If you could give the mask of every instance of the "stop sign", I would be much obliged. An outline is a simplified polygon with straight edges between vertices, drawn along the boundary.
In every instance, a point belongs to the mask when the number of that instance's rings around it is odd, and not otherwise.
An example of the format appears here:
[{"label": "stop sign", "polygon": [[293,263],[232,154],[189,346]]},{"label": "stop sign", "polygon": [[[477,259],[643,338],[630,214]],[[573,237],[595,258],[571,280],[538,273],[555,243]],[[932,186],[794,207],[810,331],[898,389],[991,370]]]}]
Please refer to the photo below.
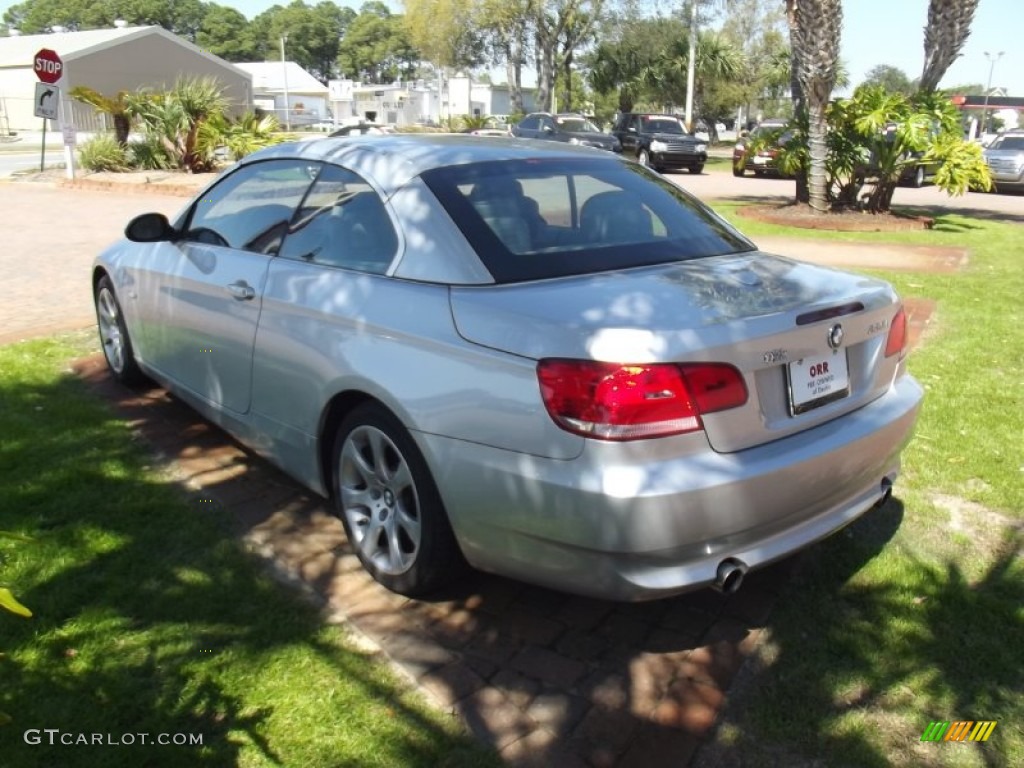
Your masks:
[{"label": "stop sign", "polygon": [[34,70],[40,81],[49,84],[54,84],[61,78],[63,71],[63,63],[59,55],[55,51],[45,48],[38,51],[34,58]]}]

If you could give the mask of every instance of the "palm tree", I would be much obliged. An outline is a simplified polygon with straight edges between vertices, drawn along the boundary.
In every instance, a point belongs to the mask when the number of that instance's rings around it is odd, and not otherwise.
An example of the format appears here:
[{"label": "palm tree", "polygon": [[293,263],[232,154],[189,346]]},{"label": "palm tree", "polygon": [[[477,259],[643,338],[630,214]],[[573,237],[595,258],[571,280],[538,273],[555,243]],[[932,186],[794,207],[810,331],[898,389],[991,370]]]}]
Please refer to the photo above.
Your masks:
[{"label": "palm tree", "polygon": [[200,128],[205,121],[224,114],[229,106],[229,101],[224,95],[223,88],[214,77],[183,77],[176,82],[171,94],[174,101],[181,110],[184,119],[183,126],[185,130],[182,136],[182,159],[184,167],[191,172],[204,171],[209,163],[198,150],[197,139]]},{"label": "palm tree", "polygon": [[133,114],[131,110],[130,97],[126,91],[121,91],[113,98],[108,97],[91,88],[84,86],[76,86],[70,90],[69,95],[75,100],[90,105],[98,112],[109,115],[112,119],[116,138],[119,145],[123,147],[127,145]]},{"label": "palm tree", "polygon": [[[827,128],[826,111],[837,74],[842,22],[842,8],[840,0],[785,0],[790,31],[794,105],[798,120],[805,114],[807,119],[809,155],[807,174],[806,201],[815,212],[825,213],[828,209],[826,162],[827,150]],[[803,200],[798,177],[797,201]]]},{"label": "palm tree", "polygon": [[930,0],[927,23],[924,40],[925,60],[919,88],[923,92],[934,92],[949,66],[954,62],[970,33],[970,26],[979,0]]},{"label": "palm tree", "polygon": [[[675,40],[664,50],[657,54],[652,63],[643,69],[644,83],[651,92],[659,95],[665,100],[675,102],[679,91],[678,83],[687,82],[687,92],[683,97],[692,99],[699,106],[710,83],[733,80],[739,77],[744,68],[746,61],[742,53],[717,32],[707,31],[698,34],[694,55],[690,57],[690,48],[688,40],[681,38]],[[690,61],[694,62],[694,77],[690,77],[689,67]],[[688,85],[694,83],[692,91]]]}]

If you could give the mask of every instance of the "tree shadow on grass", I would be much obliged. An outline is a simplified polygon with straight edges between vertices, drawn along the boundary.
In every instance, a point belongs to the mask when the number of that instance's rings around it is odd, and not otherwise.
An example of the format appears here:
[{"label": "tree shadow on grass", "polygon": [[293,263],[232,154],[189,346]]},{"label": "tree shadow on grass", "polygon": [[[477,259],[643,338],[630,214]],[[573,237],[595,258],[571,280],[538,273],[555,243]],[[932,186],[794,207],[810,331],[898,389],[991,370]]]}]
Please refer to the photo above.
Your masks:
[{"label": "tree shadow on grass", "polygon": [[[887,541],[887,523],[900,503],[891,501],[883,515],[868,517],[851,527],[852,538],[840,537],[809,553],[770,624],[771,642],[756,665],[749,666],[735,688],[735,698],[714,743],[703,749],[694,763],[699,766],[885,766],[894,764],[1003,766],[1012,764],[999,737],[984,744],[931,744],[919,740],[930,721],[997,720],[1020,710],[1019,693],[1024,687],[1024,654],[1015,638],[1021,635],[1019,608],[1024,601],[1024,580],[1020,571],[1021,530],[1009,529],[980,577],[969,578],[957,561],[923,560],[898,541],[891,545],[901,562],[888,565],[899,574],[890,581],[857,579],[857,573],[871,558],[872,541]],[[1019,725],[1003,722],[999,727],[1017,729],[1016,745],[1020,748]]]},{"label": "tree shadow on grass", "polygon": [[[0,473],[0,518],[3,528],[33,537],[31,542],[3,546],[2,579],[35,614],[30,620],[1,614],[0,706],[14,721],[0,730],[0,764],[14,766],[128,766],[358,764],[347,729],[371,730],[390,721],[370,743],[376,760],[396,765],[437,765],[454,752],[476,765],[482,754],[407,703],[367,659],[328,638],[317,611],[263,573],[230,535],[230,523],[223,514],[190,508],[178,487],[141,470],[145,460],[124,424],[83,390],[80,380],[68,375],[47,384],[0,378],[0,433],[4,435]],[[333,686],[321,686],[319,676],[333,674],[349,694],[334,696]],[[307,695],[324,699],[314,713],[294,704]],[[289,720],[305,716],[312,724],[292,735]],[[306,732],[315,743],[295,744]]]}]

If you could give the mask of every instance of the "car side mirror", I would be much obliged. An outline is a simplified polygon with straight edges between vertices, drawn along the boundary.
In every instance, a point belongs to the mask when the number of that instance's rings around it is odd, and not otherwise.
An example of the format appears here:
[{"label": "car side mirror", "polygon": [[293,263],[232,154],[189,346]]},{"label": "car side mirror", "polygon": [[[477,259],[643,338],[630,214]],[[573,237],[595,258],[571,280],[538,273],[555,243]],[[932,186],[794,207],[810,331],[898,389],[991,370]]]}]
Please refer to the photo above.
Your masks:
[{"label": "car side mirror", "polygon": [[550,126],[543,126],[542,131],[543,132],[549,134],[554,133],[554,129]]},{"label": "car side mirror", "polygon": [[129,241],[144,243],[166,241],[171,240],[177,235],[177,231],[171,226],[166,216],[161,213],[146,213],[135,217],[126,226],[125,235]]}]

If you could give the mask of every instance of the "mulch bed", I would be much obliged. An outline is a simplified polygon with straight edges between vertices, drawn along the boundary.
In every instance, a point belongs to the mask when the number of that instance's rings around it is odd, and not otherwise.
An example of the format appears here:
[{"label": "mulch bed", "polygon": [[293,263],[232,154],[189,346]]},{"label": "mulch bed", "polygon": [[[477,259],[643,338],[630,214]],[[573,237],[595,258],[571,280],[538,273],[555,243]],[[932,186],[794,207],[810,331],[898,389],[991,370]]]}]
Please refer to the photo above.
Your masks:
[{"label": "mulch bed", "polygon": [[916,231],[931,229],[934,224],[934,219],[923,216],[915,216],[894,212],[878,214],[849,210],[833,211],[823,214],[814,213],[808,206],[788,203],[784,204],[757,205],[740,207],[736,212],[741,216],[770,223],[807,229],[841,231],[872,232]]}]

